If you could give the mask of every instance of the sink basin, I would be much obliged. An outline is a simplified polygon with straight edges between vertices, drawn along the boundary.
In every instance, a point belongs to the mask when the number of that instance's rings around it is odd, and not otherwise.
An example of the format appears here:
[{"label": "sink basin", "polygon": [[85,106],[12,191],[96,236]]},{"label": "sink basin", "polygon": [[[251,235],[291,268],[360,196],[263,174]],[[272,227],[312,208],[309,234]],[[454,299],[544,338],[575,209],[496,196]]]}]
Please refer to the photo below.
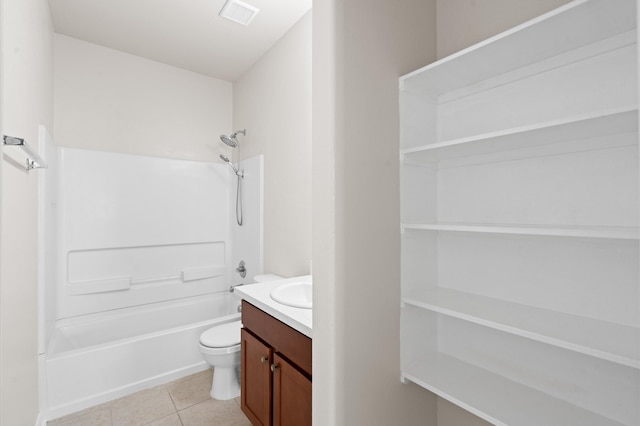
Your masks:
[{"label": "sink basin", "polygon": [[286,283],[274,288],[270,293],[270,297],[275,301],[281,304],[298,308],[312,309],[312,284],[309,282],[289,282],[291,283]]}]

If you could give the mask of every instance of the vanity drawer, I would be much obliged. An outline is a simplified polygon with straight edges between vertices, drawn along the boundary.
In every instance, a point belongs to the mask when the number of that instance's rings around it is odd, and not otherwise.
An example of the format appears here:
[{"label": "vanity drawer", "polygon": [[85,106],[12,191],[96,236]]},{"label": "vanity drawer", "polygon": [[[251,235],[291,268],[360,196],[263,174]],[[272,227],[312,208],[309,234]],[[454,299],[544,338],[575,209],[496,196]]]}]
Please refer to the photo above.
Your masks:
[{"label": "vanity drawer", "polygon": [[242,302],[242,319],[243,327],[270,345],[274,350],[287,358],[310,377],[312,374],[312,340],[308,337],[249,303],[244,300]]}]

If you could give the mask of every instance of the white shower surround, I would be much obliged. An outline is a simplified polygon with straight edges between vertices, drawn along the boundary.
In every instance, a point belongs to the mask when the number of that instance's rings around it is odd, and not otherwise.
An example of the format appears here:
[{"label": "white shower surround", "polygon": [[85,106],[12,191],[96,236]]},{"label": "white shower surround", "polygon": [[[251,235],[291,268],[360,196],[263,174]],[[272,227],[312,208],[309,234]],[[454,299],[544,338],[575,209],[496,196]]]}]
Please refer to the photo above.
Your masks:
[{"label": "white shower surround", "polygon": [[[64,148],[60,148],[47,187],[56,189],[57,199],[47,204],[41,214],[54,219],[55,227],[50,226],[45,235],[58,241],[55,245],[56,282],[45,282],[44,308],[40,364],[44,371],[41,380],[42,405],[47,418],[53,418],[208,368],[197,347],[199,334],[210,326],[238,319],[238,301],[229,291],[230,284],[251,283],[253,276],[262,272],[263,158],[259,156],[242,161],[238,166],[246,171],[243,181],[244,227],[235,223],[235,176],[228,165]],[[234,271],[240,259],[247,263],[248,275],[242,280]]]},{"label": "white shower surround", "polygon": [[96,151],[62,148],[60,157],[59,190],[58,250],[57,319],[65,318],[224,290],[228,287],[230,272],[225,260],[230,258],[231,235],[229,202],[230,178],[226,164],[208,163]]}]

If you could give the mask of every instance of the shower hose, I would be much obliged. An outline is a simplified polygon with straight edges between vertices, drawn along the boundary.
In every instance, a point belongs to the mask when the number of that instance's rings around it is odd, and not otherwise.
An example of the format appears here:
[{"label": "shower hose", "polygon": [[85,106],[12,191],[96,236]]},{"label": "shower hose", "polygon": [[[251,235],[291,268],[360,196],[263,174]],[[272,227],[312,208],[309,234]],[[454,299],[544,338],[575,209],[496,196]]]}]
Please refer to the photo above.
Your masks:
[{"label": "shower hose", "polygon": [[236,219],[239,226],[243,226],[243,213],[241,195],[241,176],[237,175],[237,186],[236,209]]}]

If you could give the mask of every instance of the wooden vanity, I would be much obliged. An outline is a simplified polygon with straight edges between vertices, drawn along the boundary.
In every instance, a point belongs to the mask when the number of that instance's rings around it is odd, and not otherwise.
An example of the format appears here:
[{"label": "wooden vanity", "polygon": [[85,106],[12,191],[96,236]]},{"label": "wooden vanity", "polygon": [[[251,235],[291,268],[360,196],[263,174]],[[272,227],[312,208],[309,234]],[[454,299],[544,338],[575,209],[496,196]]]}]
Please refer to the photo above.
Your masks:
[{"label": "wooden vanity", "polygon": [[254,425],[300,426],[311,425],[312,419],[312,339],[261,310],[243,299],[242,304],[241,358],[241,409]]}]

